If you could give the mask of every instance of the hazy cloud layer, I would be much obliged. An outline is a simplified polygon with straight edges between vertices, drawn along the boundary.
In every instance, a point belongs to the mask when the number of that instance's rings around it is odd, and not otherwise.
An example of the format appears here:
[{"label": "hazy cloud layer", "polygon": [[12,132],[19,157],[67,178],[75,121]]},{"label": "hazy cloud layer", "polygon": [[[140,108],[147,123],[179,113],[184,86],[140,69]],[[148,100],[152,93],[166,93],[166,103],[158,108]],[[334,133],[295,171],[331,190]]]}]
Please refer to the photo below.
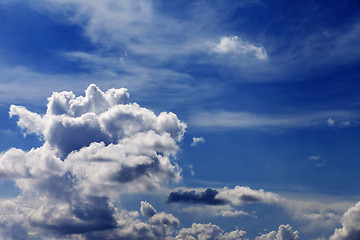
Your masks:
[{"label": "hazy cloud layer", "polygon": [[275,117],[271,116],[246,112],[219,111],[208,112],[204,111],[195,113],[190,120],[191,124],[199,127],[214,128],[218,129],[219,128],[293,128],[317,126],[321,126],[326,124],[329,126],[335,126],[335,121],[327,117],[330,116],[335,116],[344,122],[339,127],[351,126],[350,122],[345,119],[354,119],[359,117],[357,113],[345,111],[324,111],[313,113],[307,113],[291,115],[283,115],[279,114]]}]

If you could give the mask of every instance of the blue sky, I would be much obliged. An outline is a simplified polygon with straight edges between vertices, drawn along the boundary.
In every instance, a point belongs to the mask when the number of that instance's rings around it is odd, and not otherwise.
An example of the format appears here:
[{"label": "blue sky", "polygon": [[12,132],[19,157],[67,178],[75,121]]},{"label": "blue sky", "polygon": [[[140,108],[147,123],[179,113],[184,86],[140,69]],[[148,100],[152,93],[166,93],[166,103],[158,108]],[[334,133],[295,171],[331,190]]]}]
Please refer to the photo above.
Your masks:
[{"label": "blue sky", "polygon": [[[0,0],[0,199],[0,232],[4,239],[79,239],[113,238],[126,239],[187,239],[190,235],[196,239],[207,229],[208,239],[357,239],[360,234],[358,220],[360,215],[359,193],[360,149],[360,7],[358,1],[204,1],[132,1],[38,0],[34,1]],[[129,229],[140,229],[139,222],[148,230],[127,235]],[[45,207],[40,211],[34,201],[37,197]],[[179,195],[176,201],[169,199],[171,193]],[[75,222],[64,224],[69,217]],[[55,219],[49,222],[44,216]]]}]

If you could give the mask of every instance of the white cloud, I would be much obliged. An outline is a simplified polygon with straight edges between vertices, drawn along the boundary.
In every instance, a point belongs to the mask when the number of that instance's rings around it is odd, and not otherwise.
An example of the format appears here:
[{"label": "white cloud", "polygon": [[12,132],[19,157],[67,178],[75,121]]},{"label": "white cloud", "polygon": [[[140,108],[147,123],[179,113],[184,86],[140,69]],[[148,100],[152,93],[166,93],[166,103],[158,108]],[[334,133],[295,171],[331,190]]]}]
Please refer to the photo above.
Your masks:
[{"label": "white cloud", "polygon": [[143,201],[141,202],[141,206],[140,210],[142,214],[143,215],[149,217],[151,217],[155,215],[156,213],[156,211],[151,204],[145,201]]},{"label": "white cloud", "polygon": [[351,122],[349,121],[343,121],[342,123],[341,121],[341,126],[346,127],[350,127],[351,126]]},{"label": "white cloud", "polygon": [[333,118],[328,118],[327,121],[328,126],[331,126],[329,127],[335,126],[335,120],[331,119]]},{"label": "white cloud", "polygon": [[316,164],[317,167],[321,167],[325,165],[327,161],[325,160],[327,159],[325,159],[319,155],[311,155],[308,159]]},{"label": "white cloud", "polygon": [[[180,121],[175,114],[163,112],[157,116],[153,112],[134,103],[129,103],[127,89],[113,89],[103,92],[95,85],[90,85],[83,96],[76,97],[72,92],[55,93],[49,98],[46,114],[42,115],[31,112],[24,107],[12,105],[9,112],[12,117],[18,116],[18,126],[29,134],[33,132],[43,139],[43,146],[26,151],[13,148],[0,154],[0,178],[13,180],[22,193],[16,198],[0,202],[0,227],[4,230],[4,234],[13,235],[5,229],[18,229],[23,236],[30,233],[39,237],[46,236],[97,235],[106,234],[119,236],[128,234],[126,228],[129,223],[125,223],[122,215],[112,203],[119,201],[120,194],[158,189],[169,181],[179,181],[181,169],[172,161],[178,150],[178,144],[182,139],[187,125]],[[135,219],[131,228],[143,229],[145,236],[167,236],[168,230],[156,226],[160,224],[173,227],[178,225],[178,220],[170,214],[153,212],[148,223],[139,223]],[[140,210],[150,216],[150,207],[143,203]],[[132,219],[131,215],[125,219]]]},{"label": "white cloud", "polygon": [[247,212],[241,210],[231,211],[223,210],[222,212],[221,210],[221,215],[224,217],[235,217],[243,215],[249,216],[252,215]]},{"label": "white cloud", "polygon": [[360,239],[360,203],[359,201],[356,205],[348,209],[345,213],[341,219],[342,227],[335,230],[334,234],[330,237],[330,240],[353,240]]},{"label": "white cloud", "polygon": [[191,146],[194,147],[198,145],[200,143],[204,143],[205,141],[206,140],[202,137],[193,137],[193,142],[192,140]]},{"label": "white cloud", "polygon": [[239,186],[235,186],[233,189],[225,188],[221,191],[219,193],[216,198],[223,199],[233,205],[237,206],[249,203],[259,202],[270,203],[274,203],[278,202],[282,198],[278,195],[270,192],[266,192],[262,189],[258,190],[254,190],[248,187]]},{"label": "white cloud", "polygon": [[179,233],[176,237],[176,239],[201,239],[216,240],[214,239],[221,240],[228,240],[235,239],[240,240],[244,240],[248,239],[245,236],[246,232],[241,230],[237,230],[230,232],[226,233],[218,226],[210,223],[206,224],[199,224],[195,223],[193,224],[192,224],[191,228],[182,228],[179,232]]},{"label": "white cloud", "polygon": [[281,225],[279,226],[278,231],[272,231],[255,238],[255,240],[300,240],[300,236],[298,231],[293,229],[289,224],[285,225]]},{"label": "white cloud", "polygon": [[222,37],[219,43],[212,46],[211,51],[216,53],[223,54],[235,54],[244,55],[249,54],[254,56],[258,59],[261,60],[265,60],[269,57],[268,56],[265,49],[263,47],[259,46],[259,47],[244,41],[240,38],[237,36],[232,36],[228,37]]}]

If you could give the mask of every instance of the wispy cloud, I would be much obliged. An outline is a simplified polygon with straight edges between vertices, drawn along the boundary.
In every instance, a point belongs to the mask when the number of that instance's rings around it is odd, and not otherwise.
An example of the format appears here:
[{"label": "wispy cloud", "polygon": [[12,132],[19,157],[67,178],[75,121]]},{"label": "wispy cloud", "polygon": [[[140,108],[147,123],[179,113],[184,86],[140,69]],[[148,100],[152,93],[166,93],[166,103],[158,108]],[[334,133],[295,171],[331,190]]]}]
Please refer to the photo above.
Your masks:
[{"label": "wispy cloud", "polygon": [[269,57],[268,56],[264,47],[258,46],[256,46],[247,42],[245,42],[240,38],[237,36],[232,36],[228,37],[222,37],[219,43],[213,45],[211,49],[212,52],[221,54],[225,54],[244,55],[249,54],[254,56],[258,59],[261,60],[265,60]]},{"label": "wispy cloud", "polygon": [[202,137],[193,137],[192,141],[191,146],[194,147],[198,146],[199,143],[204,143],[205,141],[206,140]]},{"label": "wispy cloud", "polygon": [[356,113],[345,111],[326,111],[311,113],[288,115],[268,115],[256,114],[245,112],[219,111],[215,111],[213,112],[198,112],[193,115],[190,120],[191,124],[198,127],[217,128],[295,128],[299,127],[322,126],[327,120],[328,116],[335,116],[340,119],[352,118],[357,117]]}]

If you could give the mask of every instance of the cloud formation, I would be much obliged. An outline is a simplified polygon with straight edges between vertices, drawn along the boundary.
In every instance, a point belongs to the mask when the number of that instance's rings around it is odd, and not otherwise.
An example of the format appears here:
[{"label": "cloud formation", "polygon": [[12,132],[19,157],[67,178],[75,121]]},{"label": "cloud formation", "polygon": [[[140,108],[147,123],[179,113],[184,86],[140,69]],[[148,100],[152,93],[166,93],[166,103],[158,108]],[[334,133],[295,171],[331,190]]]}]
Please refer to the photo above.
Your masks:
[{"label": "cloud formation", "polygon": [[298,231],[293,229],[289,224],[285,225],[281,225],[279,226],[278,231],[272,231],[255,238],[255,240],[300,240],[300,236]]},{"label": "cloud formation", "polygon": [[176,202],[189,203],[194,203],[212,205],[221,205],[226,204],[226,201],[222,199],[216,198],[216,196],[218,193],[218,191],[208,188],[210,189],[207,189],[203,192],[197,192],[193,190],[191,191],[184,191],[180,189],[179,191],[175,192],[171,192],[166,200],[170,203]]},{"label": "cloud formation", "polygon": [[[273,116],[243,112],[226,111],[222,110],[221,111],[203,112],[200,111],[193,115],[190,121],[192,125],[200,127],[213,128],[290,128],[307,127],[324,125],[324,121],[326,121],[328,126],[335,126],[335,121],[327,117],[333,115],[340,119],[351,118],[358,118],[358,114],[353,112],[341,111],[322,111],[314,113],[309,113],[289,115],[281,115]],[[345,126],[351,126],[349,124],[345,124]]]},{"label": "cloud formation", "polygon": [[177,234],[176,239],[191,239],[198,240],[202,239],[215,240],[215,239],[220,240],[248,240],[245,237],[246,232],[241,230],[237,230],[230,232],[225,232],[218,226],[210,223],[206,224],[199,224],[195,223],[193,224],[192,224],[191,228],[184,228],[180,230],[178,236]]},{"label": "cloud formation", "polygon": [[258,190],[254,190],[248,187],[236,186],[232,189],[226,188],[217,190],[208,188],[204,191],[200,189],[190,190],[184,191],[181,189],[176,192],[171,192],[168,197],[167,201],[170,203],[180,202],[181,203],[190,203],[210,205],[224,205],[229,204],[235,206],[239,206],[245,204],[258,202],[269,203],[274,203],[279,202],[281,198],[276,194],[270,192],[266,192],[262,189]]},{"label": "cloud formation", "polygon": [[204,143],[205,141],[206,140],[202,137],[193,137],[193,140],[191,144],[192,147],[196,147],[199,143]]},{"label": "cloud formation", "polygon": [[341,219],[342,227],[335,230],[334,234],[330,237],[330,240],[353,240],[360,239],[360,203],[359,201],[356,205],[350,208],[346,211]]},{"label": "cloud formation", "polygon": [[265,60],[269,57],[268,56],[264,47],[258,46],[256,46],[247,42],[245,42],[240,38],[238,36],[234,36],[226,37],[225,36],[221,38],[219,43],[214,45],[211,49],[211,51],[216,53],[223,54],[235,54],[244,55],[249,54],[254,56],[258,59],[261,60]]},{"label": "cloud formation", "polygon": [[[5,235],[14,235],[8,229],[18,229],[17,234],[23,233],[24,236],[31,231],[40,236],[51,234],[62,236],[76,234],[87,235],[90,240],[95,232],[108,232],[117,229],[124,229],[120,224],[122,216],[112,202],[118,202],[120,194],[155,189],[170,181],[178,181],[180,177],[180,169],[172,160],[178,150],[178,144],[182,139],[186,126],[175,114],[163,112],[157,116],[151,111],[128,101],[129,96],[126,89],[113,89],[103,92],[93,83],[87,89],[84,96],[77,97],[71,92],[54,93],[48,100],[46,115],[42,115],[29,111],[25,107],[12,105],[10,109],[10,116],[18,118],[17,125],[27,134],[37,134],[43,142],[43,146],[26,151],[13,148],[0,154],[0,178],[13,180],[22,193],[15,198],[1,201],[0,208],[1,215],[0,222]],[[159,213],[142,203],[142,212],[150,217],[150,224],[155,225],[159,224],[172,226],[177,226],[178,222],[170,215]]]}]

